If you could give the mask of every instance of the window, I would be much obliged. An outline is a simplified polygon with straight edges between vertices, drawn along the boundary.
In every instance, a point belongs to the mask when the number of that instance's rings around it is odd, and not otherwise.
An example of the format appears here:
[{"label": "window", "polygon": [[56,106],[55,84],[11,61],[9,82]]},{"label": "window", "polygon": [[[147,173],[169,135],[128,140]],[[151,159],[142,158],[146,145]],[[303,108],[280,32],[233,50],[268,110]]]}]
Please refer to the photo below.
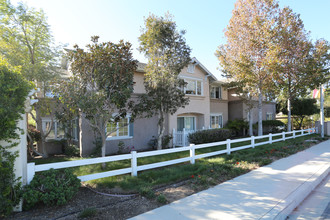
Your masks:
[{"label": "window", "polygon": [[195,117],[178,117],[177,120],[177,130],[179,131],[183,131],[183,127],[186,131],[194,131],[195,129]]},{"label": "window", "polygon": [[78,123],[78,119],[75,119],[71,121],[71,126],[72,130],[71,130],[70,134],[73,140],[78,140],[78,127],[79,127]]},{"label": "window", "polygon": [[[46,138],[47,139],[61,139],[65,138],[65,131],[63,125],[59,122],[54,120],[53,123],[53,125],[51,122],[51,119],[47,118],[43,119],[42,120],[42,128],[45,134],[46,133],[50,130],[50,132]],[[52,124],[52,126],[50,129],[51,123]]]},{"label": "window", "polygon": [[195,65],[193,64],[188,64],[188,67],[187,72],[190,73],[194,73],[195,67]]},{"label": "window", "polygon": [[266,113],[266,120],[273,120],[273,113]]},{"label": "window", "polygon": [[223,128],[223,119],[221,114],[219,115],[212,115],[210,116],[210,120],[211,128]]},{"label": "window", "polygon": [[187,82],[187,84],[184,90],[185,92],[185,94],[196,95],[197,95],[201,96],[202,94],[202,82],[197,80],[185,79],[185,82]]},{"label": "window", "polygon": [[221,87],[216,87],[212,86],[211,88],[211,92],[210,94],[211,98],[217,99],[221,99],[222,97],[221,91]]},{"label": "window", "polygon": [[133,123],[130,123],[130,118],[128,117],[121,119],[117,122],[109,122],[107,125],[106,132],[111,132],[109,136],[108,135],[108,139],[121,138],[126,138],[133,137]]},{"label": "window", "polygon": [[68,129],[66,129],[62,123],[55,120],[53,120],[53,123],[51,129],[50,127],[51,125],[51,119],[49,118],[43,118],[42,121],[42,126],[44,133],[48,132],[50,130],[50,132],[46,138],[46,140],[53,139],[62,139],[66,138],[66,135],[71,135],[71,138],[74,140],[78,140],[78,119],[75,119],[71,121],[71,131],[68,131]]}]

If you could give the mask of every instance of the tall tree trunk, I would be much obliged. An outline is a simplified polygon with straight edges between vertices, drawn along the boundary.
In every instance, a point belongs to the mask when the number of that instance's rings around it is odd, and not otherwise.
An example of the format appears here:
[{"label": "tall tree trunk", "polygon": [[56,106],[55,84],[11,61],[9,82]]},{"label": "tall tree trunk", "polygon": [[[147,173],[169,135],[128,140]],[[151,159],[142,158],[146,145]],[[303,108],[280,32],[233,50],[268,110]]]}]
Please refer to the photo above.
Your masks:
[{"label": "tall tree trunk", "polygon": [[260,86],[258,89],[258,136],[262,136],[263,134],[262,119],[262,102],[263,97],[262,92]]},{"label": "tall tree trunk", "polygon": [[163,149],[162,148],[162,140],[164,133],[164,129],[165,131],[164,126],[165,128],[164,123],[164,116],[162,111],[160,111],[158,115],[158,131],[157,146],[157,150]]},{"label": "tall tree trunk", "polygon": [[[102,145],[101,152],[101,156],[104,157],[105,157],[106,149],[106,135],[104,131],[102,134],[101,132]],[[105,169],[106,164],[104,163],[102,163],[102,169]]]},{"label": "tall tree trunk", "polygon": [[253,121],[252,108],[250,108],[249,111],[249,136],[253,136]]},{"label": "tall tree trunk", "polygon": [[288,122],[287,129],[288,132],[291,132],[292,128],[291,130],[292,126],[291,113],[291,98],[289,97],[287,101],[288,118]]}]

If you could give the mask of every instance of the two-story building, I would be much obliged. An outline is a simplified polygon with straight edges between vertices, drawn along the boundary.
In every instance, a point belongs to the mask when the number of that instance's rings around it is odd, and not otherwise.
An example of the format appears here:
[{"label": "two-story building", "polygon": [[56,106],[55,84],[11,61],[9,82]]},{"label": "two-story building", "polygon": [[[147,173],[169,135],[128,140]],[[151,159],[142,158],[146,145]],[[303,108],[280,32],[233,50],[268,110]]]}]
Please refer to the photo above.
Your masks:
[{"label": "two-story building", "polygon": [[[223,86],[224,82],[218,81],[216,77],[195,58],[193,58],[190,64],[182,70],[179,76],[184,79],[187,84],[184,89],[186,96],[189,97],[189,104],[184,107],[179,109],[176,113],[166,115],[165,124],[165,135],[172,135],[183,131],[188,132],[192,132],[197,130],[213,128],[221,128],[225,126],[228,120],[238,119],[247,119],[246,106],[243,101],[232,95],[235,91],[231,89],[229,91]],[[133,122],[128,113],[127,117],[116,123],[108,123],[107,129],[115,130],[107,139],[106,155],[113,154],[118,152],[120,142],[125,146],[123,151],[136,150],[145,150],[150,149],[149,143],[151,139],[157,137],[157,126],[158,120],[157,116],[149,118],[136,118]],[[79,144],[82,157],[90,154],[94,151],[96,142],[95,134],[89,125],[86,119],[82,115],[79,119],[79,126],[75,124],[72,134]],[[134,90],[131,98],[138,100],[138,96],[145,93],[144,80],[145,69],[146,64],[142,63],[138,63],[138,67],[134,74]],[[57,139],[63,137],[63,132],[59,123],[55,120],[50,137]],[[265,105],[265,115],[264,120],[273,118],[275,114],[275,103],[270,103]],[[48,118],[43,119],[45,126],[50,123]],[[255,109],[253,115],[258,111]],[[255,122],[258,117],[254,117]]]}]

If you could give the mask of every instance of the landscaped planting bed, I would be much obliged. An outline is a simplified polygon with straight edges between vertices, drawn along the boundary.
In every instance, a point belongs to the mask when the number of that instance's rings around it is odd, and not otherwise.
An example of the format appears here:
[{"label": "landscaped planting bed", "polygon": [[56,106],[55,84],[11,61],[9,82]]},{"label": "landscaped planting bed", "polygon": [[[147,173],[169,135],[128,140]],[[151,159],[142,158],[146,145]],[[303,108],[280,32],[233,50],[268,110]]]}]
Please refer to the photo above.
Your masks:
[{"label": "landscaped planting bed", "polygon": [[[193,165],[187,163],[156,169],[140,172],[137,178],[126,175],[105,178],[86,182],[74,199],[66,205],[57,208],[40,206],[32,210],[15,214],[10,218],[21,219],[44,219],[49,218],[70,219],[74,219],[81,215],[90,215],[88,219],[125,219],[147,211],[153,209],[166,203],[174,201],[228,180],[279,159],[303,150],[321,141],[318,135],[311,135],[280,142],[259,146],[253,149],[248,149],[234,152],[230,155],[224,155],[199,160]],[[184,152],[167,155],[155,156],[141,159],[138,164],[146,164],[187,156]],[[76,175],[83,175],[103,171],[100,164],[72,168]],[[129,165],[130,161],[123,161],[107,163],[107,169],[118,169]],[[57,158],[41,159],[35,160],[36,163],[55,162],[71,160],[79,158],[75,158],[55,157]],[[221,149],[225,146],[219,146],[196,150],[196,154],[216,151]],[[109,196],[105,194],[127,195],[132,194],[132,196],[116,197]],[[247,143],[238,143],[233,145],[233,147],[241,146]],[[90,188],[103,194],[94,193]],[[307,139],[313,139],[313,142],[306,142]]]}]

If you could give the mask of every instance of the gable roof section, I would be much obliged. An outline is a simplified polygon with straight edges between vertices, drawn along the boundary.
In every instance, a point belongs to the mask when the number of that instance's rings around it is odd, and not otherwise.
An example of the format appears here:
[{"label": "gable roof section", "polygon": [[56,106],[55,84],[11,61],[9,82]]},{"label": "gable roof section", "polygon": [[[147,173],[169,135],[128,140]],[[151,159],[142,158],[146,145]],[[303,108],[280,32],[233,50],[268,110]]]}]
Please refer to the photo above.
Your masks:
[{"label": "gable roof section", "polygon": [[[207,76],[209,76],[215,81],[217,81],[217,78],[203,65],[194,57],[193,57],[191,61],[192,64],[197,65],[205,72]],[[142,73],[146,72],[144,70],[147,64],[146,63],[138,62],[138,66],[136,71],[138,72],[142,72]]]}]

